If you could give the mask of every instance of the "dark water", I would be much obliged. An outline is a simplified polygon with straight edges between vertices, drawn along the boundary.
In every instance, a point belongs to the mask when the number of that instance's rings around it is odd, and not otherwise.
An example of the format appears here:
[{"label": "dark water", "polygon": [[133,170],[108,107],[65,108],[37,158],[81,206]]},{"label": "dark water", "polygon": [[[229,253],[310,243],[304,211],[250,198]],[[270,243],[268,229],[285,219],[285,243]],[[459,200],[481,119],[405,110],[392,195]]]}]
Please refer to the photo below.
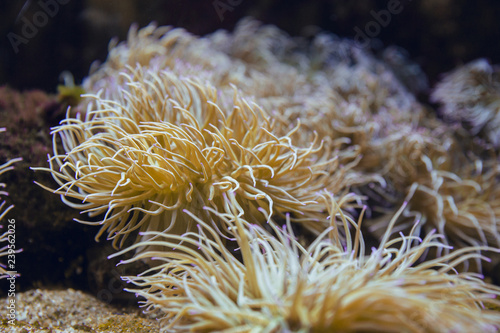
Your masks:
[{"label": "dark water", "polygon": [[160,25],[171,25],[185,28],[195,34],[202,35],[221,29],[232,29],[241,17],[252,16],[266,23],[274,24],[292,35],[308,35],[324,30],[345,37],[364,39],[369,36],[372,48],[378,49],[392,45],[398,45],[408,50],[411,58],[418,62],[429,77],[431,83],[435,82],[439,74],[448,71],[458,65],[480,57],[487,57],[494,63],[500,62],[498,39],[500,35],[500,2],[492,0],[469,1],[463,0],[454,1],[362,0],[356,1],[340,0],[286,1],[212,0],[208,1],[152,0],[145,3],[138,0],[110,1],[103,2],[95,0],[31,0],[13,1],[1,0],[0,5],[0,35],[2,39],[0,53],[0,84],[8,84],[18,89],[38,88],[48,91],[55,91],[61,71],[70,70],[78,81],[87,75],[91,63],[95,60],[105,61],[108,41],[114,37],[124,40],[131,24],[136,21],[141,27],[155,20]]}]

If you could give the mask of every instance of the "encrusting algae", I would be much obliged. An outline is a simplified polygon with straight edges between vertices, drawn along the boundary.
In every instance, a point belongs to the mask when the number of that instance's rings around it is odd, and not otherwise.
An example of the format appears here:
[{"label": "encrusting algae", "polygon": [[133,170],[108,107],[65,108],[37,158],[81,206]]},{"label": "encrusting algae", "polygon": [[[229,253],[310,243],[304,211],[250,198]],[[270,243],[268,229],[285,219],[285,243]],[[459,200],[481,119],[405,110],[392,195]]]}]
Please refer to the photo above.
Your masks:
[{"label": "encrusting algae", "polygon": [[[474,271],[481,271],[480,260],[495,261],[499,251],[500,217],[498,194],[498,158],[494,147],[461,142],[462,132],[432,115],[401,83],[390,67],[348,41],[320,34],[311,42],[291,38],[277,28],[246,19],[231,33],[220,31],[200,39],[182,30],[151,25],[139,30],[132,26],[126,43],[111,44],[107,62],[95,68],[82,85],[87,93],[80,104],[53,131],[53,155],[49,157],[50,168],[33,168],[50,172],[59,186],[40,185],[60,195],[66,204],[88,214],[92,220],[79,222],[102,226],[96,238],[106,233],[116,247],[130,234],[136,243],[113,256],[136,250],[135,259],[152,265],[148,272],[123,278],[138,288],[130,290],[145,298],[146,309],[163,312],[162,331],[290,332],[468,332],[472,331],[497,332],[500,326],[500,312],[487,309],[499,305],[500,288],[484,282],[481,274],[466,271],[468,261],[477,262]],[[370,251],[364,251],[368,233],[380,242]],[[303,239],[296,236],[297,228],[311,232]]]}]

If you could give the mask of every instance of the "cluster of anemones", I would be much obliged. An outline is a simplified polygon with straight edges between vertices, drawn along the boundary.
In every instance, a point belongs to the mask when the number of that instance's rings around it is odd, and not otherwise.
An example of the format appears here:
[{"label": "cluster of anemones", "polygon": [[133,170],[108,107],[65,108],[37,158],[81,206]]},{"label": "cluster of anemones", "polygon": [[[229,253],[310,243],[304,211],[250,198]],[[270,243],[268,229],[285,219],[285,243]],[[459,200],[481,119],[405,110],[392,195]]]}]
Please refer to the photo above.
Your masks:
[{"label": "cluster of anemones", "polygon": [[[392,70],[351,43],[320,35],[309,46],[296,42],[277,29],[247,19],[231,34],[220,31],[204,38],[195,37],[180,29],[158,28],[131,29],[127,43],[111,46],[109,59],[84,82],[87,95],[76,118],[69,117],[53,130],[53,156],[49,157],[50,168],[37,168],[51,172],[59,187],[53,190],[69,205],[101,220],[79,222],[102,226],[97,237],[105,233],[118,246],[130,233],[141,240],[127,250],[138,249],[135,259],[155,264],[148,272],[126,279],[138,286],[150,310],[163,310],[165,331],[377,331],[398,332],[496,330],[500,323],[499,315],[482,307],[498,304],[499,288],[483,283],[479,275],[463,272],[469,259],[481,260],[480,251],[494,251],[498,244],[500,214],[496,189],[498,168],[494,162],[483,165],[461,150],[460,144],[445,125],[426,111],[396,78]],[[380,244],[367,254],[360,225],[349,216],[366,212],[346,211],[361,206],[364,199],[373,218],[363,223],[380,239]],[[297,240],[290,222],[300,222],[318,237]],[[409,236],[393,236],[398,230]]]}]

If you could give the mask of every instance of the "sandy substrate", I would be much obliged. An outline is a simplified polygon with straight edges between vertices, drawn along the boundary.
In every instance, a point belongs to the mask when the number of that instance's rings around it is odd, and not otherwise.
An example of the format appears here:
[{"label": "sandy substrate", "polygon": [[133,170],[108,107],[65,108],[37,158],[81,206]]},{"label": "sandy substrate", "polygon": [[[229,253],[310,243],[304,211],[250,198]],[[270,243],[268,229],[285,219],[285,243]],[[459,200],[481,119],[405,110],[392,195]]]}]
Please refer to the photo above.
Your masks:
[{"label": "sandy substrate", "polygon": [[159,323],[153,318],[149,318],[142,314],[137,308],[123,309],[110,306],[94,297],[72,289],[56,291],[42,290],[38,289],[16,294],[16,320],[13,325],[9,322],[7,305],[9,300],[5,298],[1,299],[0,318],[0,331],[12,333],[43,332],[51,333],[72,332],[78,333],[89,332],[97,333],[104,332],[122,333],[131,332],[142,332],[146,333],[159,331]]}]

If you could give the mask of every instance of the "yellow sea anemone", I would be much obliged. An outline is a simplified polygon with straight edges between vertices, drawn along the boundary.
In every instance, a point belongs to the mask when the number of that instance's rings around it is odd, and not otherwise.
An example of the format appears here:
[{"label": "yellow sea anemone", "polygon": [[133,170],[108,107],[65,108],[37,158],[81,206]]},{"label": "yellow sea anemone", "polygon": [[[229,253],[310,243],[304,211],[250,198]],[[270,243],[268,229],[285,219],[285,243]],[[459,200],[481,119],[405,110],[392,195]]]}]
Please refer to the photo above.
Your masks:
[{"label": "yellow sea anemone", "polygon": [[[170,332],[400,332],[496,332],[500,325],[500,314],[484,306],[499,304],[500,288],[484,283],[478,275],[455,272],[454,267],[467,258],[480,257],[474,248],[458,250],[444,257],[421,263],[422,256],[430,249],[445,246],[439,240],[441,236],[432,233],[421,239],[412,233],[389,241],[389,235],[397,217],[392,220],[381,245],[365,256],[364,242],[358,226],[339,209],[331,195],[326,195],[333,224],[306,249],[296,240],[289,223],[283,229],[270,222],[272,233],[257,225],[253,225],[242,219],[242,212],[235,199],[224,214],[207,208],[216,218],[224,221],[233,235],[239,249],[236,253],[227,249],[226,245],[210,225],[188,212],[198,224],[198,232],[190,232],[181,236],[158,233],[148,233],[153,239],[145,244],[137,244],[131,248],[150,245],[176,248],[166,252],[144,252],[129,261],[152,258],[161,264],[137,276],[126,277],[125,280],[141,288],[128,290],[145,298],[144,307],[149,311],[159,310],[164,314],[161,331]],[[339,229],[345,233],[346,242],[342,244]],[[349,232],[352,228],[356,229],[354,238]]]},{"label": "yellow sea anemone", "polygon": [[[50,168],[34,168],[51,172],[60,187],[54,190],[68,206],[80,209],[92,216],[105,215],[99,222],[81,222],[102,226],[97,238],[106,231],[115,244],[135,229],[160,231],[184,232],[192,227],[191,219],[180,213],[184,208],[205,217],[202,207],[207,206],[220,210],[224,204],[223,193],[235,192],[238,203],[244,208],[246,219],[260,224],[274,214],[292,213],[298,218],[318,213],[316,192],[326,187],[342,196],[346,189],[342,175],[345,169],[340,167],[334,156],[321,150],[321,145],[314,141],[307,147],[297,147],[290,138],[291,134],[299,130],[299,124],[284,136],[274,135],[276,123],[261,109],[234,89],[233,96],[221,94],[213,87],[191,79],[179,77],[168,71],[155,72],[138,68],[124,75],[125,83],[117,100],[100,99],[99,95],[86,97],[92,99],[84,120],[69,117],[53,130],[53,142],[54,156],[49,158]],[[325,227],[306,219],[312,229],[321,230]],[[59,153],[58,136],[61,140],[64,152]],[[78,202],[67,200],[74,197]]]}]

